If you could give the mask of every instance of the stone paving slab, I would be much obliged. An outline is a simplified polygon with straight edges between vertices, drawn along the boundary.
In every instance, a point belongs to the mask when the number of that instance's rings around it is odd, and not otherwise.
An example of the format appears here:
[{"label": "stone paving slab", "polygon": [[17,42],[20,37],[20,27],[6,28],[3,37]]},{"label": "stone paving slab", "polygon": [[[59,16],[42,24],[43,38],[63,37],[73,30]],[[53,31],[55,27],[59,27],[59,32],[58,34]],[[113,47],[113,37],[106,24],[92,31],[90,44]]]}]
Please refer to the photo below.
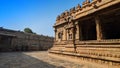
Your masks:
[{"label": "stone paving slab", "polygon": [[39,51],[37,52],[12,52],[0,53],[0,68],[96,68],[98,67],[94,67],[90,65],[86,65],[72,62],[68,61],[55,58],[48,55],[48,52],[43,51]]}]

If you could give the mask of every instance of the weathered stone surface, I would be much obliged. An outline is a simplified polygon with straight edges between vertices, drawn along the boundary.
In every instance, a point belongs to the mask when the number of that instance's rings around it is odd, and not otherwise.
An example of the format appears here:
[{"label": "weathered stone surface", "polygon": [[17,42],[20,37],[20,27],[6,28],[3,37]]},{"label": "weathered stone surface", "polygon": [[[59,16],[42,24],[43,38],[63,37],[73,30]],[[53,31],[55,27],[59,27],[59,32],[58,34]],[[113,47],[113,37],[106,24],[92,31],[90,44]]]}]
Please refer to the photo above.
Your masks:
[{"label": "weathered stone surface", "polygon": [[21,32],[23,31],[18,31],[6,29],[4,28],[0,28],[0,51],[26,51],[41,50],[47,50],[53,46],[53,44],[54,38],[52,37],[41,35],[27,33]]},{"label": "weathered stone surface", "polygon": [[[82,6],[79,5],[75,8],[73,8],[69,11],[70,15],[68,16],[64,16],[64,14],[61,14],[62,18],[58,18],[60,19],[55,23],[54,27],[56,31],[55,32],[55,37],[54,46],[48,51],[53,54],[62,55],[65,57],[67,56],[72,57],[77,57],[77,59],[81,59],[82,61],[86,61],[94,63],[102,64],[106,65],[110,67],[114,66],[117,66],[117,68],[120,68],[120,19],[120,0],[93,0],[90,2],[89,0],[85,0]],[[61,36],[59,37],[58,38],[60,32],[62,32]],[[68,20],[63,20],[66,19]],[[114,68],[116,67],[112,67]]]},{"label": "weathered stone surface", "polygon": [[96,67],[90,64],[80,63],[76,63],[72,61],[69,61],[69,58],[67,59],[56,57],[52,55],[53,56],[49,55],[48,56],[48,52],[44,52],[45,51],[41,52],[12,52],[4,53],[0,53],[0,68],[99,68],[101,67]]}]

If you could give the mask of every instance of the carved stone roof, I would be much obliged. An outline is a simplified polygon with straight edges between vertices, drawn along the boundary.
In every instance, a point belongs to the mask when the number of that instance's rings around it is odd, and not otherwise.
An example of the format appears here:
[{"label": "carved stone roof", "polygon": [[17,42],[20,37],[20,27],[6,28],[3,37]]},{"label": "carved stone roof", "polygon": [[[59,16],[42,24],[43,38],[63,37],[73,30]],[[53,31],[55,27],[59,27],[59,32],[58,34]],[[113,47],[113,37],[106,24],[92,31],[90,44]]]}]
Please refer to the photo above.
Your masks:
[{"label": "carved stone roof", "polygon": [[78,4],[77,6],[72,8],[68,11],[66,11],[61,14],[57,17],[56,22],[54,26],[55,26],[59,25],[68,21],[67,19],[70,17],[74,17],[74,19],[78,19],[79,18],[87,15],[95,12],[103,9],[117,3],[120,3],[120,0],[95,0],[89,1],[91,0],[86,0],[81,4],[83,5]]}]

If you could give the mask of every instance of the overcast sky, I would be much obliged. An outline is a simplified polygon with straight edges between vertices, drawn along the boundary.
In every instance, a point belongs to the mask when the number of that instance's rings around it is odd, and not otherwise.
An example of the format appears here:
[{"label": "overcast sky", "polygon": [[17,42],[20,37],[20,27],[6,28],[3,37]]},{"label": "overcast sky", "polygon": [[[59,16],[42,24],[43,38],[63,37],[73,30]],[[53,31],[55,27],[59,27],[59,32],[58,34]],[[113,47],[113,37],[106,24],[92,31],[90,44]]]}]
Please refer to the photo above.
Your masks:
[{"label": "overcast sky", "polygon": [[57,15],[58,15],[65,11],[66,10],[68,10],[73,7],[77,5],[78,4],[82,4],[80,3],[84,1],[82,0],[0,0],[0,27],[1,27],[14,30],[19,30],[23,31],[24,29],[24,28],[28,27],[32,29],[34,33],[41,34],[50,36],[54,36],[54,31],[53,26],[55,22]]}]

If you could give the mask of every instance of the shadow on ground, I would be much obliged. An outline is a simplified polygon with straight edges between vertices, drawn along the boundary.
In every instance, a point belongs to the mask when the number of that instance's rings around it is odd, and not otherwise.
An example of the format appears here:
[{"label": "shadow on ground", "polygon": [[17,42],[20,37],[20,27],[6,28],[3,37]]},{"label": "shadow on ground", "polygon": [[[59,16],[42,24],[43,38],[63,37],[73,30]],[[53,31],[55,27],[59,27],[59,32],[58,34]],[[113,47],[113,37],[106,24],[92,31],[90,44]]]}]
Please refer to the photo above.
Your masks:
[{"label": "shadow on ground", "polygon": [[7,52],[5,53],[0,53],[0,68],[64,68],[66,67],[59,66],[55,66],[46,62],[43,61],[30,56],[25,54],[21,52],[9,52],[11,53]]}]

